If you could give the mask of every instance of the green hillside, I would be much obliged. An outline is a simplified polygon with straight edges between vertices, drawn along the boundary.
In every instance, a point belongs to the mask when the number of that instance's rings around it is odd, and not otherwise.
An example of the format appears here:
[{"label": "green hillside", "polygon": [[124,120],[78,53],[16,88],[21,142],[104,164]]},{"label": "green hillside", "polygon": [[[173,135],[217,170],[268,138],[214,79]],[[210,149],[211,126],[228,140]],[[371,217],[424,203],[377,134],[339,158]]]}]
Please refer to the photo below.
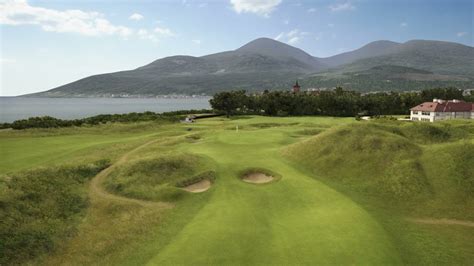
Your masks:
[{"label": "green hillside", "polygon": [[397,65],[388,65],[384,62],[380,62],[380,64],[372,67],[362,67],[358,70],[350,68],[344,68],[332,70],[327,72],[309,75],[305,75],[302,79],[301,83],[308,87],[321,88],[331,88],[341,86],[347,89],[358,91],[365,91],[369,90],[376,91],[400,91],[421,90],[429,88],[444,87],[455,87],[461,89],[470,89],[474,87],[474,80],[465,76],[455,75],[437,74],[427,70]]},{"label": "green hillside", "polygon": [[300,79],[303,90],[309,88],[332,88],[338,86],[360,91],[405,91],[452,86],[464,89],[474,87],[474,48],[456,43],[433,41],[411,41],[404,43],[398,43],[387,41],[377,41],[368,44],[359,49],[326,58],[313,57],[302,50],[268,38],[259,38],[244,45],[238,49],[199,57],[187,56],[172,56],[159,59],[137,69],[90,76],[47,91],[30,95],[36,97],[92,97],[125,95],[148,96],[175,94],[187,95],[198,94],[212,95],[217,92],[240,89],[250,91],[277,90],[290,89],[295,79]]}]

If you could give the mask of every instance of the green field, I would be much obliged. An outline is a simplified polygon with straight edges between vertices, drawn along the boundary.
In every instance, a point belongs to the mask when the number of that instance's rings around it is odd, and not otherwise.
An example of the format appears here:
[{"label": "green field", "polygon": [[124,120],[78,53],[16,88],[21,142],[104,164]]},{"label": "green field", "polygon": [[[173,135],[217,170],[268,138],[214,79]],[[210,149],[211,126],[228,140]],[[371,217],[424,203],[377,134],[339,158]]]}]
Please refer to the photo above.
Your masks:
[{"label": "green field", "polygon": [[[23,241],[39,243],[28,248],[5,253],[4,264],[25,263],[55,265],[59,264],[76,265],[94,264],[125,265],[281,265],[307,264],[396,265],[408,264],[471,265],[474,261],[474,124],[470,121],[453,121],[434,125],[389,121],[356,121],[352,118],[312,117],[291,117],[285,118],[250,116],[215,118],[199,120],[194,124],[151,123],[115,124],[75,128],[19,131],[5,130],[0,132],[0,145],[2,158],[0,162],[2,219],[9,222],[0,227],[4,250],[22,246]],[[73,202],[65,207],[52,197],[57,189],[37,189],[43,186],[48,188],[62,184],[74,187],[73,191],[85,204]],[[254,184],[243,182],[240,177],[246,169],[262,169],[278,177],[268,184]],[[194,194],[184,190],[180,186],[207,178],[213,185],[206,191]],[[49,227],[37,222],[37,217],[44,219],[43,210],[58,209],[50,217],[58,217]],[[35,207],[31,195],[47,198],[42,205]],[[107,159],[111,166],[97,175],[103,159]],[[16,232],[6,234],[16,222],[22,224]],[[39,180],[36,186],[28,186],[28,179]],[[26,203],[14,208],[7,205],[19,201]],[[63,182],[71,176],[83,182]],[[36,218],[25,223],[22,215]],[[49,229],[60,226],[65,230],[55,232]],[[90,167],[85,170],[76,170],[77,166]],[[33,212],[24,213],[26,205]],[[65,193],[61,201],[69,198]]]}]

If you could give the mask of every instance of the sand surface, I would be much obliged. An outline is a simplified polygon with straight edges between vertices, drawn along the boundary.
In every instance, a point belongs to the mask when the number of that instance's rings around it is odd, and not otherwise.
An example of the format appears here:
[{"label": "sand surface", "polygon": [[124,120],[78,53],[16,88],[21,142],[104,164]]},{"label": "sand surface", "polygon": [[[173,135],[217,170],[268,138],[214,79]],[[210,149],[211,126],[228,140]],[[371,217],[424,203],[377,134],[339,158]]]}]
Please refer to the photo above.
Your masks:
[{"label": "sand surface", "polygon": [[275,177],[271,176],[261,173],[251,173],[246,175],[241,179],[244,181],[250,183],[254,183],[258,184],[271,182],[274,178]]},{"label": "sand surface", "polygon": [[196,193],[198,193],[203,192],[207,190],[211,187],[211,182],[207,179],[205,179],[198,182],[188,186],[184,187],[183,189],[189,192]]}]

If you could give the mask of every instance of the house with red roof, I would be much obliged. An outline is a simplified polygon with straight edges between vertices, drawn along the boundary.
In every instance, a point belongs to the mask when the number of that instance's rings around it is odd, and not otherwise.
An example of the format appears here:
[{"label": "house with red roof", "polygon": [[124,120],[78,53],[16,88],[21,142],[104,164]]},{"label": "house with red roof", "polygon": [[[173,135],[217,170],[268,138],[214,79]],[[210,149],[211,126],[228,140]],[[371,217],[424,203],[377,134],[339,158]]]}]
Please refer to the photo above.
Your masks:
[{"label": "house with red roof", "polygon": [[465,102],[460,100],[453,99],[448,101],[440,99],[433,99],[433,102],[425,102],[410,109],[410,119],[413,121],[422,121],[433,122],[441,120],[454,119],[474,119],[474,103]]}]

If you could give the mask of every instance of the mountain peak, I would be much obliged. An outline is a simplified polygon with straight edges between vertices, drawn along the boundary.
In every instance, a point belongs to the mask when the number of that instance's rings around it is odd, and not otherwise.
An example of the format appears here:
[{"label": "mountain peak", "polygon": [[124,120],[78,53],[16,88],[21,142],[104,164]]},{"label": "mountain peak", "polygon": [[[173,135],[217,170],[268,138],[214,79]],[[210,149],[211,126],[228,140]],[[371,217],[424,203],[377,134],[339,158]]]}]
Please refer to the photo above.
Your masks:
[{"label": "mountain peak", "polygon": [[273,39],[264,37],[265,38],[259,38],[249,42],[236,50],[236,51],[245,52],[265,53],[273,52],[273,51],[277,52],[281,52],[283,50],[299,50],[304,53],[306,54],[305,52],[299,49],[281,42]]},{"label": "mountain peak", "polygon": [[258,38],[244,45],[236,50],[236,52],[245,53],[250,53],[263,55],[271,57],[280,58],[294,59],[304,63],[309,66],[311,66],[314,70],[318,70],[324,68],[323,64],[311,55],[300,49],[276,40],[268,38]]}]

